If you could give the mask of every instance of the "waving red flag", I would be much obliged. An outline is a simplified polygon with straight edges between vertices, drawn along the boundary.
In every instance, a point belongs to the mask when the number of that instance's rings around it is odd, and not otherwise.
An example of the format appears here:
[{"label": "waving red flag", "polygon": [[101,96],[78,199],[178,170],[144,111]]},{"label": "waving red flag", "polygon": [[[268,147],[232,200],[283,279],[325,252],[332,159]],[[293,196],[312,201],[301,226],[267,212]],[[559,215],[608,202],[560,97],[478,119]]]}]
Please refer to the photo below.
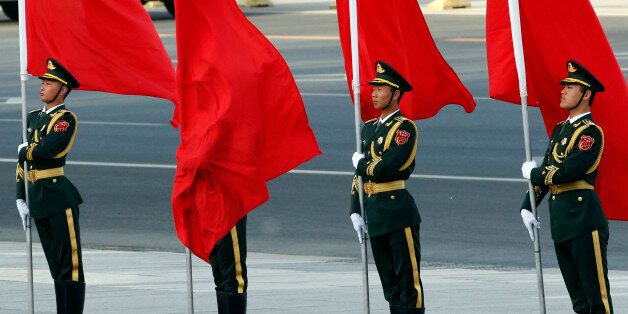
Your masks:
[{"label": "waving red flag", "polygon": [[[530,105],[540,107],[548,135],[558,122],[567,119],[568,113],[559,107],[561,87],[558,82],[566,76],[565,64],[568,59],[575,59],[595,75],[606,86],[606,91],[596,94],[595,101],[591,109],[595,122],[603,128],[605,137],[604,153],[599,168],[597,179],[596,190],[600,196],[607,219],[628,220],[628,194],[622,190],[628,183],[628,147],[624,138],[627,131],[625,124],[628,119],[628,90],[625,79],[603,30],[588,0],[574,0],[569,2],[557,1],[520,1],[521,25],[527,78],[528,100]],[[491,98],[520,104],[517,73],[514,58],[507,0],[488,0],[487,7],[486,30],[489,77],[489,91]]]},{"label": "waving red flag", "polygon": [[46,72],[45,61],[49,56],[55,58],[68,68],[81,84],[80,89],[131,95],[141,95],[152,96],[176,101],[176,86],[173,65],[146,11],[138,0],[88,0],[71,1],[65,0],[27,0],[26,5],[26,24],[28,59],[28,73],[38,76]]},{"label": "waving red flag", "polygon": [[[463,85],[456,74],[443,58],[435,44],[416,0],[391,0],[384,3],[379,1],[358,1],[358,22],[361,116],[364,121],[379,116],[379,111],[374,108],[371,97],[371,86],[366,83],[375,76],[374,62],[381,60],[391,65],[412,84],[413,91],[405,94],[400,104],[401,110],[405,116],[413,120],[429,118],[437,114],[442,107],[449,104],[458,104],[464,107],[466,112],[472,112],[476,106],[473,97]],[[349,90],[352,91],[351,83],[353,78],[352,67],[348,0],[336,0],[340,36],[349,86]]]},{"label": "waving red flag", "polygon": [[210,9],[204,0],[177,0],[175,4],[178,17],[176,21],[178,57],[177,76],[180,100],[172,122],[180,127],[181,143],[177,152],[177,168],[174,183],[172,204],[175,224],[180,241],[198,257],[207,261],[214,244],[230,230],[239,219],[268,199],[267,182],[321,153],[313,133],[309,126],[302,99],[288,66],[275,48],[246,18],[234,1],[213,1]]}]

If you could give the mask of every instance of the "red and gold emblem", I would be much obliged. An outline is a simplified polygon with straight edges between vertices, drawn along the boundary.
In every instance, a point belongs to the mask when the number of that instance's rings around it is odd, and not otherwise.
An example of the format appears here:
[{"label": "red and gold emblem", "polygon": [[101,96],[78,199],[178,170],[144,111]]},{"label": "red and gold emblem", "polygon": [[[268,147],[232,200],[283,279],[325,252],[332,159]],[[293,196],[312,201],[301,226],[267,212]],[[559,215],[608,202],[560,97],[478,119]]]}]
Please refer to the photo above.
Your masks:
[{"label": "red and gold emblem", "polygon": [[406,131],[402,130],[398,130],[396,133],[395,139],[395,143],[398,145],[402,145],[408,142],[410,135],[410,133]]},{"label": "red and gold emblem", "polygon": [[65,132],[69,126],[69,124],[67,121],[61,120],[56,123],[53,128],[54,132]]},{"label": "red and gold emblem", "polygon": [[580,138],[580,139],[578,146],[581,151],[586,151],[590,150],[595,142],[595,141],[592,137],[585,135]]}]

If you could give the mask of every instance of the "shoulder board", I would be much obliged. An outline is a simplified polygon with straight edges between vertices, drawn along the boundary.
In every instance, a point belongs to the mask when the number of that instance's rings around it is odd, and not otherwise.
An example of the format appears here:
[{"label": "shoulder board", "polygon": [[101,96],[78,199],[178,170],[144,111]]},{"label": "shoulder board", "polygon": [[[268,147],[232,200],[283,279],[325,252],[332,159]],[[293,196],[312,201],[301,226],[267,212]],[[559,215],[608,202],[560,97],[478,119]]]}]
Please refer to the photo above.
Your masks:
[{"label": "shoulder board", "polygon": [[583,118],[582,123],[588,126],[595,126],[595,124],[592,120],[588,119],[584,119]]}]

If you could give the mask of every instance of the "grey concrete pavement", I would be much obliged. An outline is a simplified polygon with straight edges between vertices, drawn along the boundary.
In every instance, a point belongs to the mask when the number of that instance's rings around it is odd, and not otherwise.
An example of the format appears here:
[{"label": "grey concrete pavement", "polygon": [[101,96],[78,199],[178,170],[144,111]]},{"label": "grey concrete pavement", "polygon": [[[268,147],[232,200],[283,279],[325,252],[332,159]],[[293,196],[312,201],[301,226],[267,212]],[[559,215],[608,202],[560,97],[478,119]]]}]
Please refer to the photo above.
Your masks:
[{"label": "grey concrete pavement", "polygon": [[[250,253],[247,261],[249,269],[249,313],[361,313],[362,288],[361,266],[358,260],[341,258]],[[87,288],[85,313],[183,313],[187,312],[185,255],[180,253],[103,250],[88,250],[83,252]],[[422,265],[421,276],[424,286],[426,307],[430,313],[532,313],[539,312],[535,270],[515,268],[508,269],[466,268]],[[25,313],[27,295],[24,243],[0,241],[0,313]],[[54,313],[54,289],[40,245],[34,244],[34,257],[35,307],[37,313]],[[195,313],[216,313],[216,305],[209,266],[199,259],[193,258]],[[547,313],[570,313],[570,302],[558,269],[548,267],[545,271]],[[628,309],[628,271],[610,270],[611,292],[616,313],[625,313]],[[369,265],[371,304],[372,313],[386,313],[387,309],[374,265]]]}]

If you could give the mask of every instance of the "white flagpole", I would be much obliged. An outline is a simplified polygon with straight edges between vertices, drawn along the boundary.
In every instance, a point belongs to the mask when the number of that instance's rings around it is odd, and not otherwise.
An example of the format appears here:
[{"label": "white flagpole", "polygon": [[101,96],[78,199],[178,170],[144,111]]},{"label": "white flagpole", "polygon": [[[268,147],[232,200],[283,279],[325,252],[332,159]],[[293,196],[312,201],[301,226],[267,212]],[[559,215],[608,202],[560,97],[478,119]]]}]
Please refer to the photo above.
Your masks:
[{"label": "white flagpole", "polygon": [[194,312],[193,293],[193,289],[192,266],[192,262],[191,253],[190,249],[186,247],[185,251],[186,253],[186,262],[187,280],[188,308],[188,312],[189,314],[193,314]]},{"label": "white flagpole", "polygon": [[[27,67],[27,54],[26,31],[25,0],[18,0],[19,34],[19,46],[20,68],[21,94],[22,137],[24,143],[27,141],[27,135],[26,131],[27,127],[26,88],[26,81],[28,80]],[[30,214],[26,218],[26,238],[27,260],[28,297],[28,313],[34,313],[34,298],[33,277],[32,254],[32,242],[31,221]],[[26,204],[30,207],[28,192],[28,171],[27,164],[25,161],[23,165],[24,173],[24,179]]]},{"label": "white flagpole", "polygon": [[[531,153],[528,115],[526,73],[522,39],[519,6],[519,0],[509,0],[508,2],[515,61],[518,74],[519,86],[521,100],[521,104],[523,127],[526,161],[531,161]],[[540,313],[546,313],[545,299],[543,277],[541,259],[541,254],[538,228],[534,228],[534,250],[540,308]],[[538,220],[535,193],[531,181],[528,181],[528,187],[532,212]]]},{"label": "white flagpole", "polygon": [[[354,115],[355,129],[356,151],[362,153],[361,137],[360,130],[361,123],[360,98],[360,78],[358,45],[357,0],[349,0],[350,23],[351,45],[352,71],[353,80],[352,85],[354,100]],[[369,290],[368,269],[367,240],[367,235],[363,234],[363,241],[361,245],[362,270],[363,282],[363,313],[370,314]],[[361,176],[358,176],[358,192],[361,216],[366,220],[363,202],[363,181]]]}]

